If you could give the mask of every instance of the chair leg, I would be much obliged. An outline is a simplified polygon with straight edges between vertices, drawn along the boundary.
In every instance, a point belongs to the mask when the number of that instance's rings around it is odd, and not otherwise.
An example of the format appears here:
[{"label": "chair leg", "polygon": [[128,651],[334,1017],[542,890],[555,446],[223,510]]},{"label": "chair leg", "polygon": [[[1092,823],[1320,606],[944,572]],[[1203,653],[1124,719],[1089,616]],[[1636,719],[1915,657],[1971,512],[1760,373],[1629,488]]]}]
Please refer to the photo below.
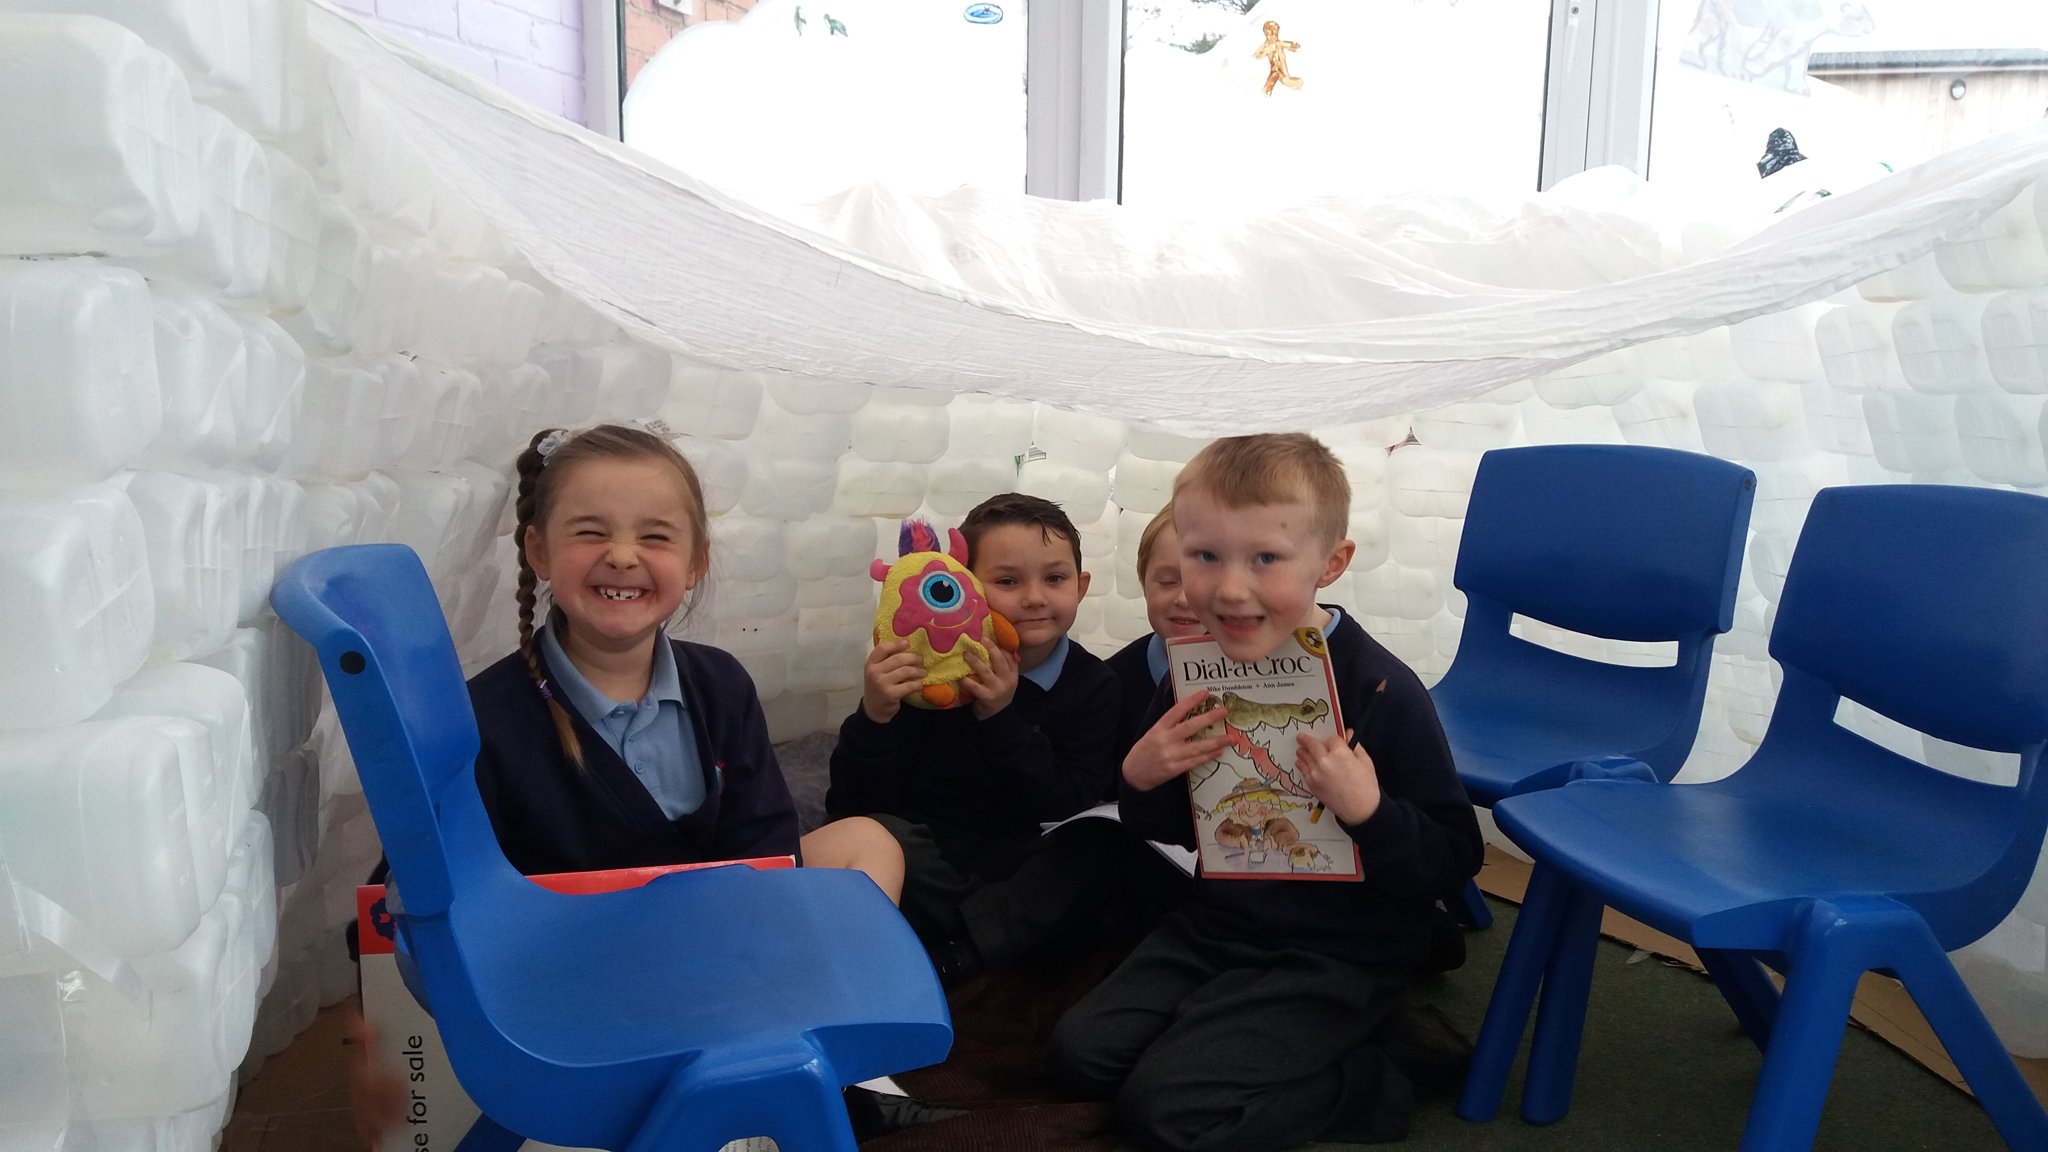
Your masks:
[{"label": "chair leg", "polygon": [[1453,910],[1462,924],[1475,929],[1485,929],[1493,923],[1493,914],[1475,880],[1468,879],[1463,891],[1460,905]]},{"label": "chair leg", "polygon": [[1572,893],[1569,885],[1558,872],[1539,862],[1534,868],[1490,1001],[1457,1105],[1457,1113],[1468,1121],[1487,1123],[1495,1117],[1556,936],[1560,917]]},{"label": "chair leg", "polygon": [[1585,889],[1573,888],[1563,910],[1545,973],[1523,1094],[1521,1115],[1532,1124],[1550,1124],[1562,1119],[1569,1108],[1598,943],[1603,903]]},{"label": "chair leg", "polygon": [[858,1152],[838,1080],[821,1056],[804,1045],[775,1044],[749,1051],[742,1049],[707,1054],[678,1073],[655,1102],[639,1132],[623,1152],[713,1152],[734,1138],[768,1135],[786,1152]]},{"label": "chair leg", "polygon": [[1951,963],[1930,935],[1925,946],[1896,966],[1897,972],[1997,1129],[2011,1150],[2048,1148],[2048,1113],[2023,1078]]},{"label": "chair leg", "polygon": [[493,1120],[489,1116],[480,1114],[475,1122],[456,1146],[454,1152],[518,1152],[525,1142],[524,1137]]},{"label": "chair leg", "polygon": [[1746,1034],[1759,1050],[1767,1050],[1779,1002],[1779,994],[1760,963],[1752,956],[1731,950],[1701,948],[1696,951],[1708,974],[1733,1011]]},{"label": "chair leg", "polygon": [[1827,903],[1817,901],[1794,931],[1785,983],[1741,1144],[1741,1152],[1781,1152],[1812,1147],[1859,979],[1870,965],[1867,951],[1875,934],[1867,923],[1848,920]]}]

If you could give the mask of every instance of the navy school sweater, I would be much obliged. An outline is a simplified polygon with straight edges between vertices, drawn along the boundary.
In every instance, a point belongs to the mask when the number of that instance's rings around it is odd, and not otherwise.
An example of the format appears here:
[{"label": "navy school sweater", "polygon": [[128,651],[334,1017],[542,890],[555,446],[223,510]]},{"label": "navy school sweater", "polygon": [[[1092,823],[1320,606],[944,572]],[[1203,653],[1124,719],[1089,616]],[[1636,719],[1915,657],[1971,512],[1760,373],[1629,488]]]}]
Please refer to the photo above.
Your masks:
[{"label": "navy school sweater", "polygon": [[1099,658],[1070,642],[1064,666],[1050,691],[1021,676],[1011,706],[983,721],[967,706],[941,711],[904,706],[888,724],[875,724],[859,706],[844,722],[831,760],[827,810],[835,816],[890,814],[932,827],[942,840],[974,840],[1037,832],[1040,822],[1060,820],[1103,801],[1115,779],[1119,696],[1116,679]]},{"label": "navy school sweater", "polygon": [[623,760],[572,706],[567,706],[587,767],[580,772],[562,749],[545,702],[517,651],[475,675],[468,683],[482,742],[476,766],[477,784],[501,846],[514,867],[527,874],[606,869],[797,854],[799,834],[796,810],[768,738],[764,718],[750,677],[734,656],[713,647],[670,639],[705,778],[705,800],[697,810],[672,822]]},{"label": "navy school sweater", "polygon": [[1114,758],[1118,767],[1104,800],[1117,800],[1120,789],[1122,760],[1147,729],[1158,681],[1153,680],[1149,658],[1149,649],[1155,638],[1152,633],[1127,645],[1109,658],[1105,664],[1117,678],[1121,694],[1118,730]]},{"label": "navy school sweater", "polygon": [[[1383,798],[1378,810],[1362,824],[1345,827],[1359,850],[1364,880],[1357,882],[1221,879],[1196,878],[1186,912],[1203,931],[1276,949],[1298,947],[1375,969],[1407,969],[1422,963],[1429,953],[1430,907],[1438,899],[1452,899],[1481,865],[1482,841],[1477,819],[1456,774],[1450,750],[1427,691],[1411,670],[1370,637],[1347,611],[1328,637],[1340,711],[1347,725],[1364,715],[1368,698],[1384,677],[1388,686],[1358,734],[1377,771]],[[1185,776],[1146,792],[1123,783],[1119,807],[1124,823],[1145,838],[1195,847],[1195,833]],[[1146,728],[1171,707],[1171,678],[1159,685],[1147,714]]]}]

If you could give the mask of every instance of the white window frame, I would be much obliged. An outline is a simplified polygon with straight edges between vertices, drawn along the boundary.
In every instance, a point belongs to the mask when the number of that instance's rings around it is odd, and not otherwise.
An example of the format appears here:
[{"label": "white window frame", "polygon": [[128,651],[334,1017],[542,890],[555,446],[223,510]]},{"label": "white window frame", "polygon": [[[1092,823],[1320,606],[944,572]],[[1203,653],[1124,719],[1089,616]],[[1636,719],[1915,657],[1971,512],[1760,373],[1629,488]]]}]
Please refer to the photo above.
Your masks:
[{"label": "white window frame", "polygon": [[[1120,199],[1124,15],[1124,0],[1020,0],[1027,13],[1026,192],[1046,198],[1079,200]],[[1647,175],[1659,3],[1655,0],[1553,0],[1538,188],[1548,188],[1575,172],[1616,163]],[[589,129],[619,140],[624,79],[619,0],[583,0],[586,116]]]},{"label": "white window frame", "polygon": [[582,0],[583,54],[586,128],[615,140],[622,140],[621,104],[625,89],[621,0]]},{"label": "white window frame", "polygon": [[1656,0],[1553,0],[1544,112],[1542,153],[1538,187],[1546,190],[1568,176],[1595,167],[1620,164],[1646,177],[1648,170],[1659,4]]},{"label": "white window frame", "polygon": [[1028,0],[1026,80],[1026,193],[1040,197],[1071,200],[1118,199],[1120,188],[1121,124],[1124,0]]}]

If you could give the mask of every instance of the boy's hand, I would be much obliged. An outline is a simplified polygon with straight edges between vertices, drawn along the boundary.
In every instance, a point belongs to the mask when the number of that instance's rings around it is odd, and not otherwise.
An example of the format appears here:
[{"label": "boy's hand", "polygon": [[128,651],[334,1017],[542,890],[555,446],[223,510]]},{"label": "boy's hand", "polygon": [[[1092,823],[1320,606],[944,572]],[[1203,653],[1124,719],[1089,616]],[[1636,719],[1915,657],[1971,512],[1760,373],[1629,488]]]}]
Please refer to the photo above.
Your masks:
[{"label": "boy's hand", "polygon": [[1224,734],[1197,739],[1198,734],[1224,720],[1227,712],[1221,707],[1200,711],[1199,706],[1211,699],[1206,689],[1174,704],[1131,749],[1122,766],[1123,777],[1135,789],[1149,791],[1220,755],[1228,741]]},{"label": "boy's hand", "polygon": [[1343,731],[1320,740],[1306,732],[1298,735],[1297,766],[1306,787],[1345,825],[1356,825],[1370,818],[1378,809],[1382,796],[1374,763],[1362,747],[1350,744],[1351,731]]},{"label": "boy's hand", "polygon": [[399,1128],[405,1121],[406,1087],[396,1075],[375,1066],[376,1031],[361,1015],[352,1013],[348,1023],[350,1046],[348,1069],[352,1116],[358,1137],[368,1147],[374,1148],[386,1133]]},{"label": "boy's hand", "polygon": [[961,681],[961,687],[972,700],[972,707],[977,719],[985,720],[1008,707],[1013,700],[1018,686],[1020,671],[1016,658],[999,647],[990,647],[987,661],[977,657],[971,649],[965,654],[972,674]]},{"label": "boy's hand", "polygon": [[888,724],[901,709],[903,700],[921,688],[926,673],[922,660],[909,650],[908,642],[900,639],[876,645],[864,663],[863,676],[862,711],[876,724]]}]

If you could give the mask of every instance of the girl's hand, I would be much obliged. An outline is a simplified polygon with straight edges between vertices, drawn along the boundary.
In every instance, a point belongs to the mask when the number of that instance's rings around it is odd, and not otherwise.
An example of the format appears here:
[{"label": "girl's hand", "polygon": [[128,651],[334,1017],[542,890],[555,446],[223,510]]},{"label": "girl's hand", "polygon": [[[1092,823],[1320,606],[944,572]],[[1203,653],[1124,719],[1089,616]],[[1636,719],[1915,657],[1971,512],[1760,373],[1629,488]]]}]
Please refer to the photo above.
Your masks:
[{"label": "girl's hand", "polygon": [[977,719],[986,720],[1010,705],[1017,690],[1020,671],[1016,658],[999,647],[990,646],[987,661],[978,657],[970,649],[965,657],[973,674],[961,680],[961,687],[972,700],[972,707]]},{"label": "girl's hand", "polygon": [[1298,734],[1297,766],[1306,787],[1345,825],[1354,826],[1368,820],[1378,809],[1382,796],[1374,763],[1362,747],[1350,744],[1352,733],[1347,730],[1320,740],[1307,733]]},{"label": "girl's hand", "polygon": [[1131,749],[1122,765],[1123,778],[1135,789],[1149,791],[1186,773],[1194,767],[1218,758],[1227,744],[1227,737],[1221,734],[1198,738],[1203,731],[1224,721],[1227,712],[1221,707],[1205,710],[1198,707],[1210,699],[1209,692],[1203,690],[1174,704]]},{"label": "girl's hand", "polygon": [[901,709],[903,700],[921,688],[925,675],[922,660],[909,650],[908,642],[900,639],[876,645],[864,663],[863,677],[862,710],[876,724],[888,724]]}]

